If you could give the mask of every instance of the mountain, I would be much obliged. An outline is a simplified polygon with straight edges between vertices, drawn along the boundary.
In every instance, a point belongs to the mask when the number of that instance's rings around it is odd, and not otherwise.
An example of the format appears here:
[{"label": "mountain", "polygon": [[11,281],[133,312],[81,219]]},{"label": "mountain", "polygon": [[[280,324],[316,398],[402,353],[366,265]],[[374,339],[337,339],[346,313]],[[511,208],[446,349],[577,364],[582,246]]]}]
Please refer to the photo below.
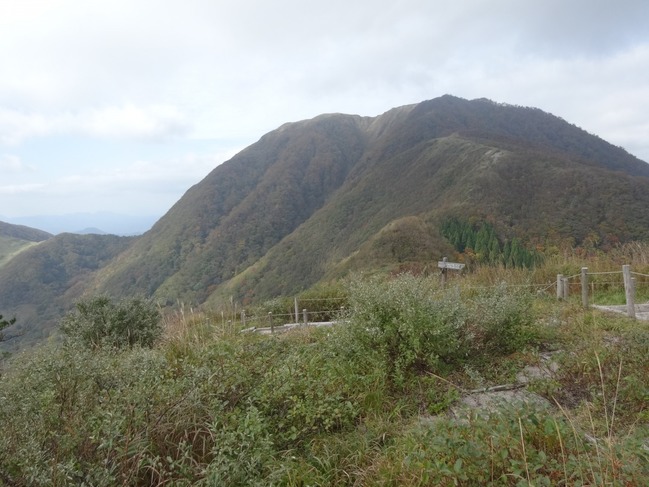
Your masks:
[{"label": "mountain", "polygon": [[95,234],[100,228],[102,233],[124,236],[140,235],[150,229],[158,218],[150,215],[141,216],[129,215],[107,212],[97,212],[95,213],[74,213],[58,215],[37,215],[18,217],[7,219],[10,223],[25,225],[46,230],[52,234],[67,233],[87,233],[87,230],[78,229],[90,229]]},{"label": "mountain", "polygon": [[0,268],[12,258],[31,246],[48,239],[53,235],[41,230],[20,225],[15,225],[0,221]]},{"label": "mountain", "polygon": [[60,317],[72,308],[73,304],[83,295],[94,272],[101,268],[124,251],[133,240],[133,237],[120,237],[112,235],[78,235],[65,233],[50,238],[36,246],[28,248],[12,259],[0,271],[0,314],[17,317],[17,323],[3,331],[8,336],[20,336],[19,340],[6,342],[5,346],[14,346],[19,343],[34,343],[47,336],[56,325]]},{"label": "mountain", "polygon": [[84,228],[84,229],[73,232],[71,233],[82,234],[80,235],[92,234],[103,235],[107,235],[108,233],[100,229],[92,227],[88,227],[90,228]]},{"label": "mountain", "polygon": [[[165,301],[186,300],[195,303],[230,295],[247,301],[294,293],[326,277],[336,277],[351,269],[378,261],[370,256],[379,246],[394,247],[396,252],[378,259],[383,264],[407,260],[430,261],[453,251],[439,233],[439,222],[448,215],[493,221],[504,237],[520,236],[531,242],[571,239],[578,245],[593,233],[604,243],[649,237],[649,166],[621,149],[541,110],[445,96],[434,100],[395,109],[375,118],[335,114],[281,126],[216,169],[184,195],[182,199],[97,280],[97,290],[112,293],[144,291]],[[399,256],[404,246],[385,242],[414,239],[426,245],[412,243],[414,256]]]},{"label": "mountain", "polygon": [[[489,222],[503,243],[515,238],[541,252],[561,245],[610,247],[619,242],[649,238],[649,164],[555,116],[537,109],[501,104],[484,99],[470,101],[448,95],[413,105],[395,108],[377,117],[329,114],[281,126],[218,167],[188,191],[150,230],[130,242],[110,247],[100,265],[85,268],[83,278],[72,294],[57,298],[63,307],[82,292],[126,296],[145,293],[167,304],[178,302],[214,304],[231,297],[245,303],[296,293],[324,280],[335,279],[357,270],[389,272],[409,268],[424,269],[443,256],[455,257],[453,246],[441,235],[440,226],[451,217],[472,222]],[[10,268],[0,270],[0,310],[16,309],[2,284],[12,280]],[[66,294],[66,283],[59,290]]]},{"label": "mountain", "polygon": [[41,242],[53,236],[49,233],[35,228],[31,228],[27,226],[20,225],[16,225],[0,221],[0,236],[14,238],[25,241],[34,242]]}]

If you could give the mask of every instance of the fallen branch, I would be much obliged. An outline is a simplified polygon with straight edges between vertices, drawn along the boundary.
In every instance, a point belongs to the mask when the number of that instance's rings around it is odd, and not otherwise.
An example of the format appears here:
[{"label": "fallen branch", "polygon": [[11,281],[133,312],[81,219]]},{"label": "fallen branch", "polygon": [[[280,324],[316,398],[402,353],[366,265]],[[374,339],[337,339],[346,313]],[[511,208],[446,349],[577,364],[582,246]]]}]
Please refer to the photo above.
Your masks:
[{"label": "fallen branch", "polygon": [[518,383],[514,384],[509,384],[499,385],[488,387],[470,390],[466,391],[467,394],[475,394],[484,393],[497,392],[520,389],[526,387],[526,384],[522,383]]}]

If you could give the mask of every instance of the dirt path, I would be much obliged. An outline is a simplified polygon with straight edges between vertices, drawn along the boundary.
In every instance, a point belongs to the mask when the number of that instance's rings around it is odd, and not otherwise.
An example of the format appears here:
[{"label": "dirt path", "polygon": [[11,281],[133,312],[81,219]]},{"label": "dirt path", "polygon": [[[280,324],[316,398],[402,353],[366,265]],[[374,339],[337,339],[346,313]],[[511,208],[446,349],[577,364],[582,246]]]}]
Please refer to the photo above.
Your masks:
[{"label": "dirt path", "polygon": [[[605,311],[623,314],[626,315],[627,313],[627,305],[615,305],[609,306],[597,305],[593,305],[593,308],[599,309]],[[649,320],[649,304],[645,303],[646,304],[636,304],[635,309],[636,319]]]}]

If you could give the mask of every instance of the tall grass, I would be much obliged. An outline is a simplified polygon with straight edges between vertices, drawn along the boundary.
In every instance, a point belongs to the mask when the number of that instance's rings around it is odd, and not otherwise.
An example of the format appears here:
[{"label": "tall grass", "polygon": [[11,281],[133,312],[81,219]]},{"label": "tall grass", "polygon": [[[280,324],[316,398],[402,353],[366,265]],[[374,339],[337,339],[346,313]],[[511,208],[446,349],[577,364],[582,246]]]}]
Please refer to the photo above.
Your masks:
[{"label": "tall grass", "polygon": [[[606,269],[620,257],[641,270],[646,248],[630,247],[611,257],[570,255],[548,259],[543,267],[530,271],[480,267],[441,286],[438,277],[404,275],[391,278],[357,279],[324,291],[323,298],[344,298],[347,322],[328,329],[303,329],[282,335],[262,336],[240,332],[232,319],[241,309],[226,302],[222,310],[202,311],[182,306],[163,317],[164,334],[152,349],[89,347],[80,342],[56,344],[14,358],[0,378],[0,484],[9,485],[490,485],[640,485],[649,477],[648,428],[649,325],[582,309],[578,301],[559,302],[533,286],[582,268]],[[511,383],[525,365],[538,365],[548,349],[559,367],[553,375],[532,380],[527,388],[549,399],[555,407],[541,410],[530,404],[513,403],[487,414],[477,411],[459,420],[448,409],[471,388]]]}]

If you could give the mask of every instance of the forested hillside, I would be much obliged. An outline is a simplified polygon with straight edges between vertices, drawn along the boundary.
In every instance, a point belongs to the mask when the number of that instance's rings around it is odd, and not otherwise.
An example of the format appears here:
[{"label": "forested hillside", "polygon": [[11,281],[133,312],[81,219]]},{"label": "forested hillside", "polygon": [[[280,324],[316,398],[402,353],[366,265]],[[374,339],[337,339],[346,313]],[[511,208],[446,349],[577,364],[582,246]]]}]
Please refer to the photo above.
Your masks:
[{"label": "forested hillside", "polygon": [[[43,305],[45,299],[66,310],[80,293],[128,297],[140,294],[152,297],[162,304],[219,304],[223,299],[247,305],[277,296],[294,294],[320,282],[336,279],[357,271],[390,273],[405,269],[428,270],[443,256],[467,262],[498,262],[504,265],[533,265],[544,255],[553,255],[564,249],[606,250],[628,241],[649,239],[649,164],[557,117],[537,109],[445,96],[417,104],[396,108],[377,117],[331,114],[281,126],[218,167],[192,188],[145,235],[119,245],[106,238],[101,265],[85,268],[78,282],[73,274],[34,273],[24,278],[39,282],[53,278],[58,284],[50,289],[51,294],[29,294],[36,300],[18,305],[11,291],[19,266],[0,270],[0,309],[8,314]],[[478,233],[482,227],[492,229],[486,251],[458,240],[445,227],[452,220]],[[24,327],[37,326],[31,313]],[[28,257],[33,258],[48,249],[44,245]]]},{"label": "forested hillside", "polygon": [[122,253],[133,239],[128,237],[90,235],[60,234],[35,247],[29,248],[14,258],[0,270],[0,314],[17,317],[16,323],[5,331],[6,335],[15,338],[2,344],[4,349],[12,349],[22,344],[34,344],[47,337],[58,324],[59,320],[86,291],[91,274]]},{"label": "forested hillside", "polygon": [[[172,302],[179,298],[194,302],[228,296],[246,300],[257,300],[304,289],[326,276],[335,278],[359,266],[392,266],[435,259],[451,250],[438,228],[448,216],[491,222],[503,239],[539,249],[561,244],[606,246],[649,236],[649,179],[649,165],[570,124],[541,110],[496,104],[487,100],[469,101],[447,96],[419,104],[397,109],[375,118],[330,114],[282,126],[213,171],[206,179],[191,189],[149,233],[143,236],[121,260],[110,265],[110,277],[99,276],[96,288],[110,293],[143,289],[164,301]],[[420,219],[427,251],[407,253],[399,246],[411,237],[397,221],[410,217]],[[365,243],[385,241],[387,228],[394,223],[392,250],[376,261],[377,252]],[[611,194],[625,195],[613,200]]]}]

